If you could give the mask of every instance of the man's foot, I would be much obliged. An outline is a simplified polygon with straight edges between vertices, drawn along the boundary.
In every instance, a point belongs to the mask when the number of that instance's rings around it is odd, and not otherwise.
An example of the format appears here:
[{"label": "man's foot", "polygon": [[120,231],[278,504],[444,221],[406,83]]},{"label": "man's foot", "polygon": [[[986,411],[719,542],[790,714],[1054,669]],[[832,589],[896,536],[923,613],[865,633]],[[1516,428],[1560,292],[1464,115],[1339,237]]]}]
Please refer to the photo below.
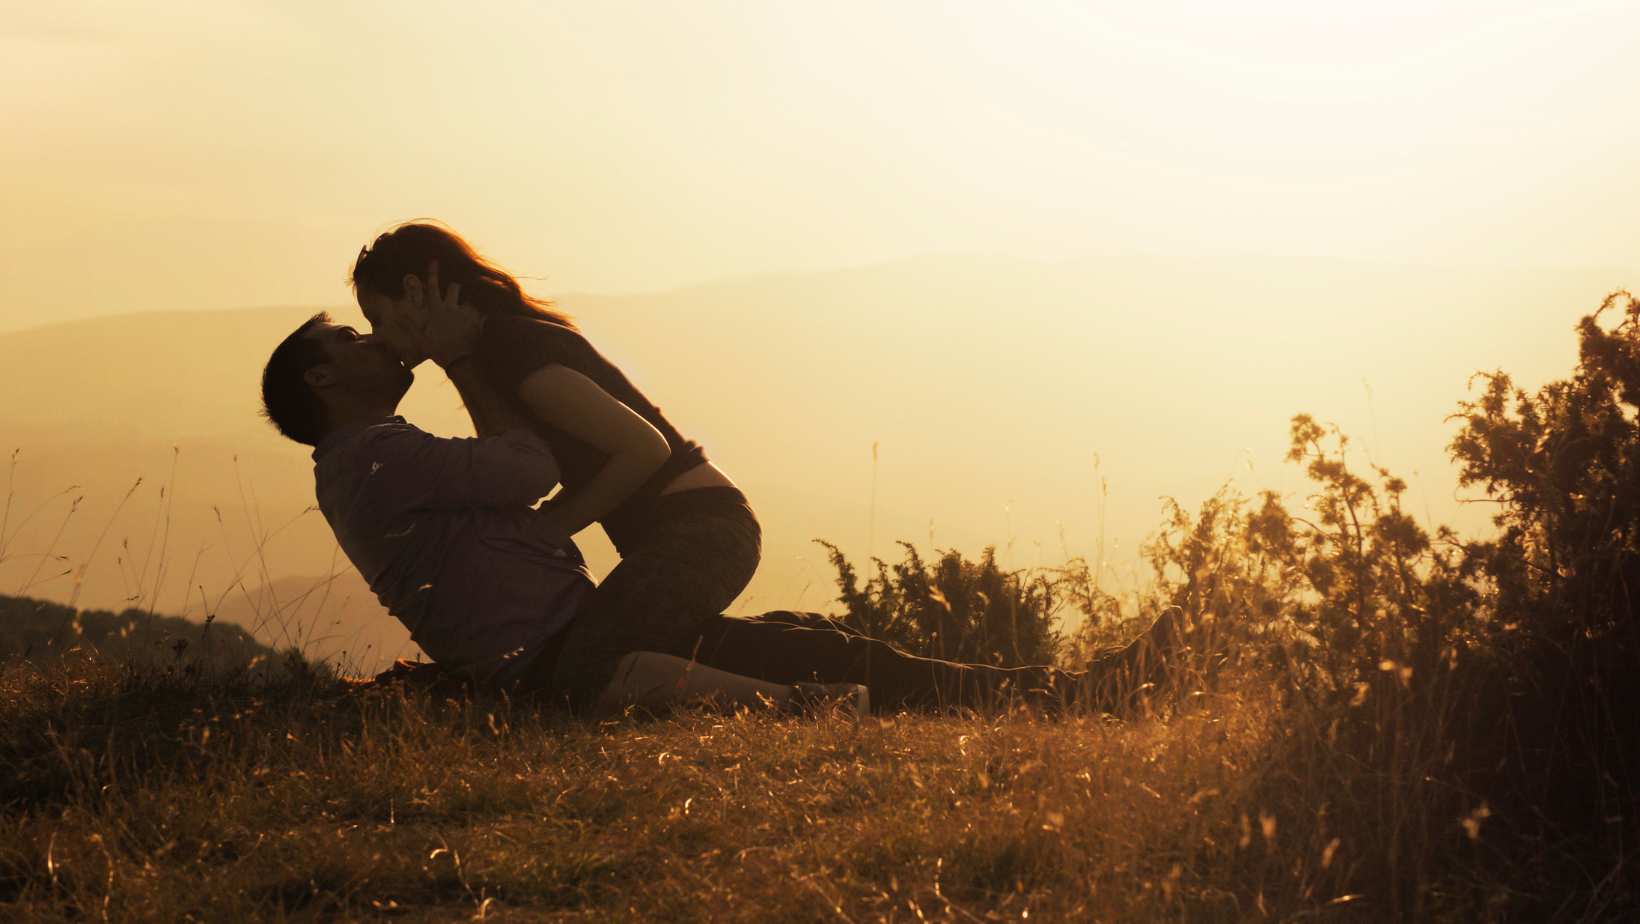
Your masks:
[{"label": "man's foot", "polygon": [[846,712],[853,720],[857,721],[867,716],[870,708],[868,687],[862,684],[842,683],[825,684],[801,682],[793,685],[793,694],[785,710],[794,715],[815,716],[833,710]]},{"label": "man's foot", "polygon": [[1183,636],[1184,614],[1181,608],[1174,606],[1167,608],[1140,636],[1126,646],[1104,652],[1088,664],[1084,680],[1089,686],[1089,705],[1101,710],[1114,713],[1126,710],[1143,694],[1166,681],[1176,658],[1185,648]]}]

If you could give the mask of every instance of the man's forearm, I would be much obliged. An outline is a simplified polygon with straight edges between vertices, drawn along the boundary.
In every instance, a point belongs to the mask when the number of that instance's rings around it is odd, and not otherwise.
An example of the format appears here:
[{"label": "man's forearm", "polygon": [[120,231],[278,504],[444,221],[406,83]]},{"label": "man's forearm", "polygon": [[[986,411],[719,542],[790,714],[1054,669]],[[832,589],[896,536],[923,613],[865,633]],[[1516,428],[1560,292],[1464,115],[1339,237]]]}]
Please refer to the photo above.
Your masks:
[{"label": "man's forearm", "polygon": [[506,400],[490,383],[479,369],[474,358],[469,355],[453,363],[445,371],[458,391],[473,422],[478,437],[489,437],[512,429],[531,429],[532,421],[521,412],[514,403]]}]

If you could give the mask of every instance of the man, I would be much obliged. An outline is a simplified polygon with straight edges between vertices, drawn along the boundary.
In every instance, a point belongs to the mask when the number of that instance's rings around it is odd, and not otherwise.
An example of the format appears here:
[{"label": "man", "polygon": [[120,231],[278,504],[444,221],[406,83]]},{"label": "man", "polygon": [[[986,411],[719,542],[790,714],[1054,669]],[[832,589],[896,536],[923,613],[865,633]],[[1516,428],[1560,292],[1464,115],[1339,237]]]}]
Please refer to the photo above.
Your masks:
[{"label": "man", "polygon": [[[265,414],[284,435],[314,447],[316,491],[320,507],[344,551],[386,608],[410,630],[412,638],[452,679],[530,695],[545,690],[556,655],[552,648],[594,587],[574,544],[530,507],[558,482],[558,466],[545,445],[466,363],[446,360],[447,370],[479,422],[479,439],[438,439],[393,415],[414,376],[377,341],[318,313],[277,347],[263,372]],[[769,683],[727,674],[660,653],[629,653],[601,700],[608,706],[634,701],[654,706],[707,697],[743,703],[802,706],[829,695],[845,694],[863,709],[867,692]]]},{"label": "man", "polygon": [[[280,343],[263,372],[263,398],[267,416],[285,436],[313,446],[318,503],[342,548],[389,612],[405,623],[420,648],[459,680],[529,696],[549,688],[559,640],[594,587],[575,544],[530,507],[557,484],[558,465],[522,416],[488,387],[468,355],[430,355],[449,374],[476,421],[478,439],[438,439],[393,415],[414,376],[378,342],[320,313]],[[916,658],[817,615],[781,612],[750,619],[718,616],[693,637],[686,651],[629,653],[609,688],[595,698],[605,706],[634,702],[655,706],[701,698],[798,708],[830,696],[843,696],[862,713],[872,698],[880,708],[975,706],[1016,693],[1054,704],[1093,692],[1092,706],[1115,708],[1136,687],[1159,678],[1167,650],[1177,644],[1172,616],[1162,618],[1142,639],[1087,672],[1066,672],[1050,667],[1005,669]]]}]

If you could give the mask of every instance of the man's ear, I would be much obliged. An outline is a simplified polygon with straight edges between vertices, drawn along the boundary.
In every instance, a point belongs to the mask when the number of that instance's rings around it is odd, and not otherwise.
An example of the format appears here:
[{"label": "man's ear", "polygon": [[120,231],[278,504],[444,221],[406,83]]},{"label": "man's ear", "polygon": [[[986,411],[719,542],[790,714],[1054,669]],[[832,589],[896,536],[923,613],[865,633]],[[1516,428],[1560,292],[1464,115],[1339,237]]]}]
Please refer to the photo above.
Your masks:
[{"label": "man's ear", "polygon": [[335,384],[335,371],[329,363],[322,363],[308,369],[303,376],[304,380],[310,387],[319,388],[324,388]]},{"label": "man's ear", "polygon": [[420,308],[423,303],[423,288],[421,280],[416,275],[406,274],[403,279],[404,294],[413,308]]}]

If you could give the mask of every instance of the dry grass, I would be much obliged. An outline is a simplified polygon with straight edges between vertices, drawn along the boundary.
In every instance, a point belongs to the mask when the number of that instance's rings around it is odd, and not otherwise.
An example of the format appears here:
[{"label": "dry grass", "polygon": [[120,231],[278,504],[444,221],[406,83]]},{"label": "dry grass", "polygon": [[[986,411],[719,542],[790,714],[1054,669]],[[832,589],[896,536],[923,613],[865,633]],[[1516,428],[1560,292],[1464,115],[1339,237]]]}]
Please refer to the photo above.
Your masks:
[{"label": "dry grass", "polygon": [[1117,723],[1098,716],[1051,718],[1020,711],[985,716],[797,719],[698,712],[586,722],[495,701],[452,703],[397,691],[332,696],[324,677],[300,676],[274,684],[129,673],[86,665],[71,669],[13,668],[0,681],[5,812],[0,817],[0,916],[16,921],[457,919],[642,921],[1187,920],[1370,920],[1370,899],[1335,904],[1328,873],[1354,864],[1347,847],[1329,846],[1316,824],[1281,817],[1306,798],[1271,805],[1266,766],[1279,723],[1269,701],[1227,692],[1173,718]]}]

